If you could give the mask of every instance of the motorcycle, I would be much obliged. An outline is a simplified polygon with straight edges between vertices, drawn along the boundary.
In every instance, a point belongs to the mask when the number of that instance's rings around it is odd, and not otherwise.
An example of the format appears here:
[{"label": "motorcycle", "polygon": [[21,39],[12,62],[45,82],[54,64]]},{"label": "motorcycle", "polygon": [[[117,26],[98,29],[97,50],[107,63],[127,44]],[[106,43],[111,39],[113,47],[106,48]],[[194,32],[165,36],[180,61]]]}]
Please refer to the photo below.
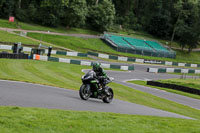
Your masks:
[{"label": "motorcycle", "polygon": [[105,78],[104,84],[103,86],[100,82],[99,84],[99,79],[95,78],[96,77],[96,73],[92,70],[91,70],[83,76],[82,77],[82,83],[83,83],[80,88],[79,92],[80,98],[84,100],[89,100],[87,99],[92,98],[103,99],[101,100],[105,103],[109,103],[113,100],[114,94],[112,88],[111,88],[105,85],[113,81],[115,79],[111,77],[106,79]]}]

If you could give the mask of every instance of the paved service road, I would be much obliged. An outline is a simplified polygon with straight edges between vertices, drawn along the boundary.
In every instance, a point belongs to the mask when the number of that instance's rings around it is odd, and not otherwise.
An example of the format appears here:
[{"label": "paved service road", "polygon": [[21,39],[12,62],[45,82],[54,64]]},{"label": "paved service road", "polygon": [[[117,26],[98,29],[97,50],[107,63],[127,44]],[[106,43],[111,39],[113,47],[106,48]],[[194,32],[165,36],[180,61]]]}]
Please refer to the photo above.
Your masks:
[{"label": "paved service road", "polygon": [[35,107],[40,107],[47,108],[73,110],[84,111],[107,112],[119,113],[124,114],[147,115],[155,116],[180,118],[191,119],[191,118],[173,113],[168,112],[136,104],[122,101],[114,99],[114,101],[110,104],[103,103],[101,100],[91,100],[85,101],[80,99],[79,96],[78,91],[69,90],[60,88],[46,86],[20,82],[6,81],[0,81],[0,105],[11,106]]}]

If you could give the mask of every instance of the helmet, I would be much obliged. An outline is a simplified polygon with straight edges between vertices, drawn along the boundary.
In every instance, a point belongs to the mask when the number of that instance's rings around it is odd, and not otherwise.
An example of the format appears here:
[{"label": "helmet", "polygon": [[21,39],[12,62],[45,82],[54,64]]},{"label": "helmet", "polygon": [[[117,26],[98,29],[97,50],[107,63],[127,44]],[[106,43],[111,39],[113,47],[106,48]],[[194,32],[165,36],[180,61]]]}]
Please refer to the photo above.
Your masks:
[{"label": "helmet", "polygon": [[93,71],[97,72],[98,70],[99,72],[100,67],[100,63],[96,62],[92,64],[93,68]]}]

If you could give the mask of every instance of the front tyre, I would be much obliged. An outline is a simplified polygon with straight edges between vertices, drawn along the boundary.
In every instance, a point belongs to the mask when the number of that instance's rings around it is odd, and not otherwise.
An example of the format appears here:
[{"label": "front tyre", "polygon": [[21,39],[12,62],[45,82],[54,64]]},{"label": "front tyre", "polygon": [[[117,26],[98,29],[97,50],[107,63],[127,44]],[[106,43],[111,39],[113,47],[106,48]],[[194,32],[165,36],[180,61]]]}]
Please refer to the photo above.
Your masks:
[{"label": "front tyre", "polygon": [[111,88],[107,88],[105,91],[105,97],[102,99],[104,103],[108,103],[112,102],[114,95],[113,90]]},{"label": "front tyre", "polygon": [[80,86],[79,94],[82,100],[88,100],[90,96],[91,92],[90,89],[90,85],[88,84],[82,84],[81,88]]}]

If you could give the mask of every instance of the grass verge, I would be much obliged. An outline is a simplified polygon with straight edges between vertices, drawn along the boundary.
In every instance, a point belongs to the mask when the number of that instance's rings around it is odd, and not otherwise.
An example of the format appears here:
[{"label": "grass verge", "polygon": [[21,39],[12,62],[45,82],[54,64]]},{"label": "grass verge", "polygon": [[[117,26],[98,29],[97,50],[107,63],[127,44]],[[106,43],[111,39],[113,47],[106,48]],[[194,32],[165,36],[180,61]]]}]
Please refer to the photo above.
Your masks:
[{"label": "grass verge", "polygon": [[[0,79],[13,80],[29,82],[40,84],[55,86],[65,88],[76,90],[78,90],[81,84],[81,76],[84,74],[80,71],[83,69],[91,69],[91,67],[86,66],[82,66],[69,64],[53,62],[48,62],[28,60],[15,60],[1,59],[0,62]],[[113,88],[115,93],[115,98],[116,98],[130,102],[139,104],[154,108],[155,108],[183,115],[191,117],[198,119],[200,119],[200,110],[194,109],[187,106],[176,103],[162,98],[157,97],[147,93],[140,91],[115,83],[111,83],[109,86]]]},{"label": "grass verge", "polygon": [[159,80],[158,81],[163,83],[167,83],[179,85],[189,87],[196,89],[199,89],[200,91],[200,78],[198,79],[173,79]]},{"label": "grass verge", "polygon": [[31,133],[41,133],[39,132],[46,133],[67,133],[65,132],[74,133],[96,133],[109,132],[122,133],[120,132],[127,133],[133,132],[142,133],[167,133],[171,132],[178,133],[195,133],[200,132],[200,120],[190,120],[171,118],[164,118],[149,116],[125,115],[109,113],[84,112],[72,111],[67,111],[51,109],[33,108],[9,107],[0,107],[0,131],[8,133],[22,133],[26,132]]},{"label": "grass verge", "polygon": [[193,98],[200,99],[200,96],[193,94],[188,93],[180,91],[167,88],[164,88],[155,86],[147,85],[147,81],[136,80],[134,81],[129,81],[129,83],[137,84],[140,85],[150,87],[156,88],[162,90],[163,90],[174,93],[186,96]]}]

